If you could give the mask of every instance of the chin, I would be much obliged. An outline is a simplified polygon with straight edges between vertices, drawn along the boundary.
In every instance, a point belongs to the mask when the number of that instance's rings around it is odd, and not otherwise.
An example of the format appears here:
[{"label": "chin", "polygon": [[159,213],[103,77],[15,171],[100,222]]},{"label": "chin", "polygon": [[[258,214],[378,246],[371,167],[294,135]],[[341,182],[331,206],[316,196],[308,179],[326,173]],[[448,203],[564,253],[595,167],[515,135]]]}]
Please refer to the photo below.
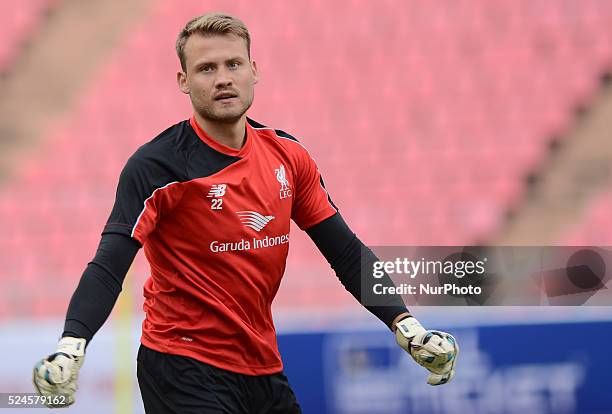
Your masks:
[{"label": "chin", "polygon": [[247,111],[248,107],[243,107],[239,108],[228,108],[224,110],[221,110],[209,108],[199,111],[200,115],[204,118],[213,122],[226,123],[233,123],[238,121]]},{"label": "chin", "polygon": [[194,109],[199,113],[201,117],[211,122],[224,123],[229,124],[239,121],[241,118],[251,106],[251,102],[236,102],[232,105],[228,107],[220,107],[211,102],[210,105],[194,105]]},{"label": "chin", "polygon": [[246,111],[238,112],[233,111],[230,113],[218,113],[208,114],[204,117],[211,121],[221,123],[234,123],[240,120],[243,115]]}]

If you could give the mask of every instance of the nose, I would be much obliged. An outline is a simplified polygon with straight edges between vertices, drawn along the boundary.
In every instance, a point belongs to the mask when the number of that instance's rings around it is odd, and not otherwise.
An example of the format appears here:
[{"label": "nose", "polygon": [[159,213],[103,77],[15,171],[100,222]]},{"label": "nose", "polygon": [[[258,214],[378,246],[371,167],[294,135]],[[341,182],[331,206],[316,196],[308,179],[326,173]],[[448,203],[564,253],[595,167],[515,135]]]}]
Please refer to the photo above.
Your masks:
[{"label": "nose", "polygon": [[225,70],[220,70],[215,80],[215,87],[220,89],[228,87],[232,85],[232,79],[228,72]]}]

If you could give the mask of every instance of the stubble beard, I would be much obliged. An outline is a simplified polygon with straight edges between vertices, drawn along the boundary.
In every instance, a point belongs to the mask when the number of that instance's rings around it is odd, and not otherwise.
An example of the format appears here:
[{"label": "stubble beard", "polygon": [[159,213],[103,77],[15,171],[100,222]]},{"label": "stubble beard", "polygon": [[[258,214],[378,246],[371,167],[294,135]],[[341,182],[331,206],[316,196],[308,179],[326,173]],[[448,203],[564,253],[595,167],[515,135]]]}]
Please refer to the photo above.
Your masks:
[{"label": "stubble beard", "polygon": [[201,117],[211,122],[227,124],[231,124],[236,122],[241,119],[241,118],[251,106],[254,98],[249,99],[247,102],[240,100],[240,107],[235,109],[233,108],[229,110],[217,110],[214,108],[215,102],[210,105],[194,105],[195,109]]}]

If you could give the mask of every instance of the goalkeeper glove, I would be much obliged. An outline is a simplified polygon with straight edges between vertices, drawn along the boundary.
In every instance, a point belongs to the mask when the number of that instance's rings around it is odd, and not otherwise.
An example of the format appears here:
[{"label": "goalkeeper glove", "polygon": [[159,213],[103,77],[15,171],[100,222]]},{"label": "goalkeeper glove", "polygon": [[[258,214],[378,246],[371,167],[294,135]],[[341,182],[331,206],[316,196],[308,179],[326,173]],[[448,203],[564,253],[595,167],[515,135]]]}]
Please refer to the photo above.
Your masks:
[{"label": "goalkeeper glove", "polygon": [[64,337],[59,341],[57,350],[54,354],[50,355],[37,363],[34,368],[33,377],[34,385],[39,395],[46,397],[63,397],[61,398],[45,398],[45,405],[51,408],[65,407],[74,403],[75,399],[75,393],[77,389],[77,382],[78,372],[84,361],[84,355],[86,340],[81,338]]},{"label": "goalkeeper glove", "polygon": [[455,366],[456,360],[459,350],[458,344],[453,336],[444,332],[433,330],[425,330],[421,324],[413,317],[407,317],[396,323],[396,340],[399,346],[409,353],[416,362],[431,372],[428,378],[427,383],[431,385],[440,385],[451,381],[455,373]]}]

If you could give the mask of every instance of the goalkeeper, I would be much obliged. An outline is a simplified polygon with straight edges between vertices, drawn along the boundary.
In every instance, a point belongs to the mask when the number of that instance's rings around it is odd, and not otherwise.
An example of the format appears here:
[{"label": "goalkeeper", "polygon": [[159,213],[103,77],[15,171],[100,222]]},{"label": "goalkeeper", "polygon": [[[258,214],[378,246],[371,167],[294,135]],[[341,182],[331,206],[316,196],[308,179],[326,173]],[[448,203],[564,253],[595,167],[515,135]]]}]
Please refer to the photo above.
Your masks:
[{"label": "goalkeeper", "polygon": [[[345,223],[327,193],[317,166],[304,147],[292,135],[262,125],[245,116],[253,100],[259,70],[250,55],[250,35],[241,20],[223,14],[208,14],[192,19],[178,35],[176,47],[181,67],[177,74],[178,89],[190,97],[194,116],[167,129],[140,149],[129,159],[120,176],[115,202],[94,259],[89,263],[70,301],[62,337],[55,352],[34,365],[34,385],[41,395],[66,395],[68,405],[74,402],[79,370],[83,364],[87,345],[107,319],[117,299],[126,274],[138,250],[142,247],[152,271],[144,286],[144,319],[136,372],[146,413],[300,413],[300,407],[283,371],[270,308],[285,269],[291,219],[308,234],[333,269],[343,285],[359,301],[361,297],[361,265],[378,261]],[[388,296],[382,306],[364,306],[394,332],[398,345],[431,372],[426,382],[434,386],[452,380],[458,348],[452,335],[424,329],[408,312],[399,296]],[[375,282],[393,285],[387,276]]]}]

